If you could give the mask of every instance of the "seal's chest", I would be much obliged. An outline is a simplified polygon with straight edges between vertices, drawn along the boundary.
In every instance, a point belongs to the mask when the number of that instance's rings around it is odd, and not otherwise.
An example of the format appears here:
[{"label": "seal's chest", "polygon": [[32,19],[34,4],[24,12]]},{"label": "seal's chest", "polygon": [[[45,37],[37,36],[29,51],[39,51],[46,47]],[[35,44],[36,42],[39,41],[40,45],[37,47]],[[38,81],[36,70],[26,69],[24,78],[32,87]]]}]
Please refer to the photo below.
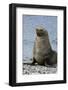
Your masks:
[{"label": "seal's chest", "polygon": [[36,47],[39,49],[44,49],[45,47],[45,41],[41,40],[38,40],[36,44]]}]

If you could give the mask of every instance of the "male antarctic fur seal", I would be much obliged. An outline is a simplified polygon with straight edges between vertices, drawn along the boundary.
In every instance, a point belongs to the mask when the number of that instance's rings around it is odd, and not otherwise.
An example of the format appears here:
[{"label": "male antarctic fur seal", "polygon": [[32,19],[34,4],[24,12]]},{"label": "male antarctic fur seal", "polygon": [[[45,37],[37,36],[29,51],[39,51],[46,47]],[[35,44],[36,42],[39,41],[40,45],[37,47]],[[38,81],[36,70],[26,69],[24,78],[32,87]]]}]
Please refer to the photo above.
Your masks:
[{"label": "male antarctic fur seal", "polygon": [[36,38],[34,43],[33,52],[33,60],[32,64],[38,63],[36,64],[48,66],[51,65],[52,66],[57,64],[57,52],[52,50],[49,39],[48,33],[44,28],[40,27],[36,28]]}]

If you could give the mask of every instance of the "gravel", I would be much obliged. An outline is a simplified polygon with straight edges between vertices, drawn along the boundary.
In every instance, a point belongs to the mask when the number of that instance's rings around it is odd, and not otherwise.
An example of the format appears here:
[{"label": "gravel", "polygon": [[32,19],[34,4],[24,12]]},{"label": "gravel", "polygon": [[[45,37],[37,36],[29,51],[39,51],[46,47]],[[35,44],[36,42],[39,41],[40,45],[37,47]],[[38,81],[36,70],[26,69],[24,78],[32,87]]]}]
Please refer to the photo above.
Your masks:
[{"label": "gravel", "polygon": [[23,73],[24,75],[37,74],[55,74],[57,71],[57,67],[49,67],[38,65],[33,65],[27,64],[23,64]]}]

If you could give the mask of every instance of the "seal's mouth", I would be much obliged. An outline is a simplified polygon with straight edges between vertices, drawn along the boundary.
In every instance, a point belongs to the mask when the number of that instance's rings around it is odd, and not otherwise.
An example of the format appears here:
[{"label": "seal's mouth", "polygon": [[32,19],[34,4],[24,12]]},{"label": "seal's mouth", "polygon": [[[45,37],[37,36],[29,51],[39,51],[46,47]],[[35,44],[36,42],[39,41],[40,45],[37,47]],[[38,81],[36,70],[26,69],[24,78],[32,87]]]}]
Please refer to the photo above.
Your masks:
[{"label": "seal's mouth", "polygon": [[37,36],[43,36],[43,33],[37,33]]},{"label": "seal's mouth", "polygon": [[44,35],[44,31],[41,29],[36,29],[37,36],[43,36]]}]

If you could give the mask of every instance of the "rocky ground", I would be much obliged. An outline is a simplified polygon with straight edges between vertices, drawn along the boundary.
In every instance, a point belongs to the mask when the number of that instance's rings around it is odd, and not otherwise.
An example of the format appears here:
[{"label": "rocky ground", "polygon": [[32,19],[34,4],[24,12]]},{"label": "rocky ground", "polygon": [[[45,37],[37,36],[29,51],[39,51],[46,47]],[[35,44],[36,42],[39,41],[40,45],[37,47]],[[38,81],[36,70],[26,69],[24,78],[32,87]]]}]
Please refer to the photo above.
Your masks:
[{"label": "rocky ground", "polygon": [[57,67],[49,67],[38,65],[33,65],[27,64],[23,64],[23,74],[25,75],[29,74],[27,75],[32,74],[52,74],[57,72]]}]

